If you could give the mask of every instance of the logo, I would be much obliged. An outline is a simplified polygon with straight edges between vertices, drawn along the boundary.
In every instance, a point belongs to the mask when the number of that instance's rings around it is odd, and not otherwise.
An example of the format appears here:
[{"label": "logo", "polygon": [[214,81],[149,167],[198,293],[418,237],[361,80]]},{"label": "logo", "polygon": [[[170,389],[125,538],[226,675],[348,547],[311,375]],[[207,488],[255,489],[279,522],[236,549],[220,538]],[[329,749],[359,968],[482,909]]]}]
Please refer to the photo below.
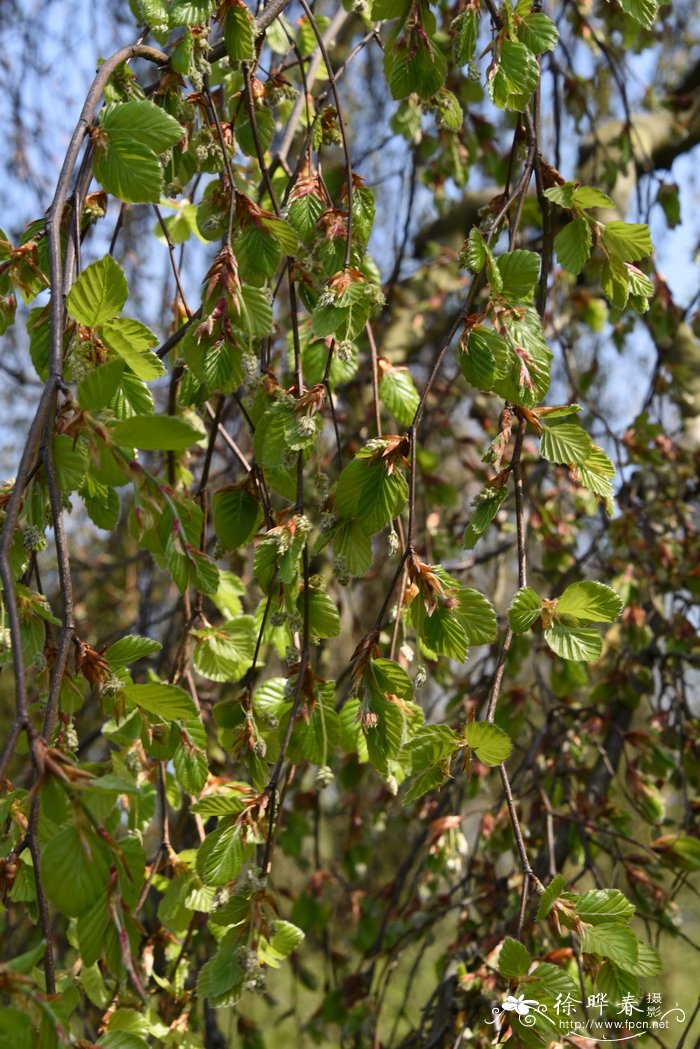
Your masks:
[{"label": "logo", "polygon": [[559,1034],[586,1035],[600,1042],[624,1042],[644,1034],[670,1030],[673,1023],[685,1024],[686,1014],[677,1001],[673,1007],[664,1009],[662,993],[648,992],[641,999],[631,994],[625,995],[618,1001],[610,1001],[608,995],[600,992],[587,996],[585,1003],[569,994],[558,994],[555,1000],[549,1004],[525,997],[509,994],[500,1005],[492,1009],[493,1019],[485,1022],[500,1031],[512,1017],[529,1028],[537,1025]]}]

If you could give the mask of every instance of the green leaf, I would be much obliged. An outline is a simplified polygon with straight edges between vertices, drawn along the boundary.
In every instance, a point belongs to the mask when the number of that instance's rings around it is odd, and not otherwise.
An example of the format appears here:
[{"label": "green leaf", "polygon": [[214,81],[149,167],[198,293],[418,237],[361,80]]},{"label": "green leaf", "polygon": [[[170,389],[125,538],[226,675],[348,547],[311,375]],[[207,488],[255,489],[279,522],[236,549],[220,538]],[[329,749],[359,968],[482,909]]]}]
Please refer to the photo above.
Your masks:
[{"label": "green leaf", "polygon": [[81,443],[76,444],[72,438],[66,435],[59,435],[53,438],[52,446],[54,466],[59,489],[64,492],[74,491],[80,488],[83,483],[87,468],[87,452],[85,446]]},{"label": "green leaf", "polygon": [[466,330],[460,346],[459,364],[466,380],[478,389],[489,392],[494,389],[499,380],[504,379],[508,373],[510,361],[510,352],[506,340],[491,328],[481,325],[476,325]]},{"label": "green leaf", "polygon": [[169,19],[171,27],[186,25],[205,25],[218,5],[217,0],[175,0],[175,2],[169,5]]},{"label": "green leaf", "polygon": [[601,286],[604,293],[613,305],[622,310],[627,306],[629,295],[629,274],[624,262],[616,255],[610,255],[604,262],[601,273]]},{"label": "green leaf", "polygon": [[573,192],[573,204],[578,207],[583,209],[596,208],[615,208],[614,203],[610,196],[595,187],[583,186],[577,186]]},{"label": "green leaf", "polygon": [[424,100],[432,98],[444,83],[447,70],[447,59],[441,49],[424,32],[419,35],[411,33],[389,48],[385,50],[384,65],[386,78],[393,98],[399,100],[415,92]]},{"label": "green leaf", "polygon": [[523,250],[517,250],[505,253],[498,257],[497,262],[502,281],[502,296],[514,302],[529,301],[539,277],[540,263],[540,256],[534,252]]},{"label": "green leaf", "polygon": [[[333,600],[323,590],[309,588],[308,600],[309,632],[319,638],[328,638],[338,636],[341,628],[338,610]],[[297,600],[297,609],[304,616],[305,600],[303,589]]]},{"label": "green leaf", "polygon": [[566,882],[562,875],[559,874],[554,877],[541,896],[539,906],[536,917],[536,921],[542,921],[547,917],[556,901],[565,889]]},{"label": "green leaf", "polygon": [[416,731],[414,736],[405,744],[401,755],[410,755],[411,765],[411,771],[415,773],[438,764],[446,766],[455,753],[462,747],[462,743],[457,733],[447,725],[421,725]]},{"label": "green leaf", "polygon": [[162,648],[161,643],[152,639],[136,635],[127,635],[112,645],[105,651],[104,656],[112,670],[118,670],[128,666],[140,659],[152,654]]},{"label": "green leaf", "polygon": [[657,0],[620,0],[620,5],[623,11],[632,17],[643,26],[648,29],[652,29],[658,15],[658,5]]},{"label": "green leaf", "polygon": [[408,790],[402,800],[402,806],[406,807],[422,797],[430,791],[444,784],[449,777],[441,763],[437,765],[431,766],[420,772],[412,779]]},{"label": "green leaf", "polygon": [[619,1002],[627,995],[632,995],[638,999],[640,992],[639,985],[635,976],[621,969],[610,961],[606,959],[600,967],[596,976],[595,986],[598,991],[607,995],[610,1001]]},{"label": "green leaf", "polygon": [[184,791],[192,795],[198,795],[207,781],[209,774],[209,769],[207,761],[207,740],[204,725],[198,720],[192,720],[187,724],[173,757],[173,763],[177,779]]},{"label": "green leaf", "polygon": [[557,614],[574,616],[583,623],[596,622],[613,622],[621,613],[623,606],[622,600],[614,590],[605,584],[594,581],[582,581],[569,585],[557,602]]},{"label": "green leaf", "polygon": [[111,425],[111,432],[115,442],[125,447],[159,451],[181,451],[202,440],[205,434],[202,430],[196,429],[183,419],[175,416],[136,415]]},{"label": "green leaf", "polygon": [[289,922],[281,920],[274,921],[272,938],[270,941],[270,945],[278,954],[282,958],[286,957],[294,951],[305,938],[305,934],[301,929]]},{"label": "green leaf", "polygon": [[222,941],[218,951],[201,968],[197,983],[197,992],[200,999],[207,999],[212,1005],[233,1005],[241,995],[245,973],[241,967],[238,937],[240,932],[234,928]]},{"label": "green leaf", "polygon": [[497,488],[483,488],[474,501],[475,509],[469,521],[464,538],[464,547],[471,550],[496,516],[500,507],[507,497],[508,493],[508,488],[504,485]]},{"label": "green leaf", "polygon": [[602,239],[605,246],[609,252],[628,262],[634,262],[651,254],[653,247],[648,224],[638,224],[615,221],[609,223],[603,228]]},{"label": "green leaf", "polygon": [[233,62],[246,61],[252,61],[255,57],[254,39],[255,27],[254,21],[248,7],[240,0],[232,0],[226,11],[224,23],[224,42],[229,59]]},{"label": "green leaf", "polygon": [[124,318],[117,319],[104,323],[101,329],[101,336],[104,341],[131,369],[137,377],[144,381],[150,381],[164,374],[166,370],[161,360],[150,350],[160,342],[157,337],[149,328],[137,321]]},{"label": "green leaf", "polygon": [[592,490],[604,503],[608,514],[612,515],[614,508],[614,495],[610,478],[615,477],[615,468],[612,462],[605,452],[596,445],[592,445],[591,453],[584,463],[578,466],[577,471],[580,484]]},{"label": "green leaf", "polygon": [[545,640],[551,649],[562,658],[578,662],[593,662],[599,659],[602,652],[602,639],[595,629],[576,628],[553,623],[544,633]]},{"label": "green leaf", "polygon": [[419,403],[420,399],[408,369],[396,367],[391,367],[382,371],[379,389],[382,402],[400,423],[405,426],[410,426]]},{"label": "green leaf", "polygon": [[615,923],[597,925],[586,930],[581,945],[583,953],[596,955],[609,959],[626,971],[634,968],[638,961],[639,952],[637,939],[632,931],[628,927]]},{"label": "green leaf", "polygon": [[485,596],[478,591],[470,588],[460,588],[457,595],[458,603],[456,611],[467,638],[468,645],[490,644],[496,639],[497,631],[497,622],[494,608]]},{"label": "green leaf", "polygon": [[203,676],[215,681],[234,681],[240,679],[251,664],[255,648],[257,634],[253,617],[240,615],[219,626],[211,626],[192,632],[197,639],[193,655],[194,668]]},{"label": "green leaf", "polygon": [[340,521],[334,528],[332,534],[332,541],[333,549],[336,555],[343,558],[351,575],[356,576],[363,576],[369,568],[372,562],[372,547],[371,540],[362,523],[357,517],[352,519]]},{"label": "green leaf", "polygon": [[395,468],[392,473],[388,473],[385,463],[380,460],[371,461],[360,453],[341,473],[337,484],[335,496],[338,510],[343,517],[357,517],[368,535],[379,531],[393,518],[401,512],[408,496],[408,486],[402,470]]},{"label": "green leaf", "polygon": [[106,107],[101,114],[101,128],[107,135],[111,144],[135,141],[153,151],[154,154],[160,154],[181,140],[185,132],[176,119],[151,102],[138,100],[120,103]]},{"label": "green leaf", "polygon": [[590,256],[592,245],[592,237],[590,224],[587,219],[581,217],[575,219],[564,226],[555,238],[554,247],[560,263],[565,269],[574,274],[580,273]]},{"label": "green leaf", "polygon": [[569,210],[573,207],[574,197],[576,186],[574,182],[569,181],[559,185],[552,186],[544,191],[544,196],[554,203],[565,209]]},{"label": "green leaf", "polygon": [[193,699],[185,692],[177,686],[156,682],[146,684],[128,684],[124,686],[123,693],[129,701],[143,710],[156,715],[167,721],[194,718],[198,717],[198,711]]},{"label": "green leaf", "polygon": [[539,65],[533,53],[521,41],[502,40],[499,59],[494,71],[489,74],[488,87],[492,100],[499,108],[520,111],[524,110],[539,79]]},{"label": "green leaf", "polygon": [[534,54],[538,55],[556,47],[559,35],[556,25],[548,16],[538,12],[527,14],[518,25],[518,35],[523,44]]},{"label": "green leaf", "polygon": [[579,424],[571,422],[563,422],[552,425],[543,424],[543,428],[540,437],[540,452],[543,457],[551,462],[567,465],[581,464],[585,462],[590,454],[592,447],[591,438]]},{"label": "green leaf", "polygon": [[111,146],[107,145],[95,153],[93,164],[94,176],[107,192],[126,202],[137,203],[159,203],[161,195],[163,179],[161,166],[158,158],[152,150],[136,142],[121,141]]},{"label": "green leaf", "polygon": [[486,263],[487,255],[487,247],[482,234],[477,227],[472,227],[459,256],[460,264],[467,268],[471,273],[476,274],[482,271]]},{"label": "green leaf", "polygon": [[455,62],[458,66],[465,66],[472,62],[475,54],[478,31],[478,15],[476,9],[470,6],[453,20],[451,27],[453,35],[453,54]]},{"label": "green leaf", "polygon": [[626,925],[634,913],[635,909],[633,904],[629,902],[622,892],[616,889],[601,889],[597,890],[590,890],[579,897],[576,902],[576,912],[583,922],[590,925],[597,925],[617,922]]},{"label": "green leaf", "polygon": [[111,256],[107,255],[88,266],[77,278],[67,297],[66,304],[69,314],[82,325],[92,328],[109,320],[122,310],[128,295],[128,287],[124,272]]},{"label": "green leaf", "polygon": [[241,831],[238,825],[219,827],[208,835],[198,849],[196,862],[197,870],[202,880],[206,885],[221,886],[233,881],[240,871],[245,861],[247,851],[241,839]]},{"label": "green leaf", "polygon": [[530,587],[521,589],[517,592],[508,610],[508,619],[511,627],[516,634],[524,633],[540,618],[542,609],[542,598]]},{"label": "green leaf", "polygon": [[96,411],[108,405],[118,391],[125,363],[121,360],[113,360],[90,371],[78,385],[78,398],[82,407],[89,411]]},{"label": "green leaf", "polygon": [[245,490],[232,485],[214,493],[212,500],[213,523],[216,534],[224,549],[228,551],[235,549],[246,543],[257,530],[262,519],[262,510],[258,501]]},{"label": "green leaf", "polygon": [[507,979],[519,978],[527,974],[531,962],[531,958],[528,949],[520,942],[510,937],[506,937],[501,948],[498,965],[500,975]]},{"label": "green leaf", "polygon": [[423,645],[430,654],[444,655],[463,663],[466,658],[468,645],[466,632],[459,618],[452,610],[439,605],[430,616],[426,613],[423,602],[418,598],[411,605],[413,624]]},{"label": "green leaf", "polygon": [[663,973],[663,964],[659,955],[655,948],[644,942],[638,940],[638,956],[636,964],[627,970],[636,976],[647,977],[659,975]]},{"label": "green leaf", "polygon": [[484,764],[490,766],[496,766],[504,762],[511,753],[513,744],[508,734],[496,725],[488,722],[473,722],[467,725],[465,732],[465,740],[467,744],[475,753],[478,759]]},{"label": "green leaf", "polygon": [[72,917],[80,915],[90,909],[100,897],[104,896],[109,880],[109,860],[106,844],[88,827],[77,827],[71,823],[50,839],[42,849],[41,862],[41,872],[44,889],[49,899],[60,914]]}]

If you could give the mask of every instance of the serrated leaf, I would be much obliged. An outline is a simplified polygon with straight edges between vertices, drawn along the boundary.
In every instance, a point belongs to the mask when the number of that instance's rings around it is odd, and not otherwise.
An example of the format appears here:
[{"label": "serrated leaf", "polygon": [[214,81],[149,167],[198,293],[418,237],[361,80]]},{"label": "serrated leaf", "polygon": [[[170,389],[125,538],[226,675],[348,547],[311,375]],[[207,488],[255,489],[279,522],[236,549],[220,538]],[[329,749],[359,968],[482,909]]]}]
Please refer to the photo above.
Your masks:
[{"label": "serrated leaf", "polygon": [[549,426],[544,423],[540,438],[540,452],[543,457],[551,462],[567,465],[581,464],[585,462],[589,456],[592,448],[592,442],[590,437],[582,427],[576,423],[565,422]]},{"label": "serrated leaf", "polygon": [[457,594],[458,605],[455,611],[466,634],[468,645],[490,644],[495,640],[497,632],[497,623],[495,611],[489,600],[479,591],[469,588],[460,588]]},{"label": "serrated leaf", "polygon": [[475,54],[478,31],[478,14],[474,7],[470,6],[452,21],[451,30],[453,34],[453,52],[455,63],[459,66],[464,66],[472,62]]},{"label": "serrated leaf", "polygon": [[201,967],[197,983],[197,992],[199,997],[207,1000],[212,1004],[234,1004],[240,996],[245,975],[240,965],[239,934],[235,928],[223,937],[217,952]]},{"label": "serrated leaf", "polygon": [[590,224],[585,218],[579,217],[565,225],[555,238],[554,245],[557,257],[561,265],[572,274],[579,274],[590,257],[592,246],[592,237]]},{"label": "serrated leaf", "polygon": [[622,892],[616,889],[599,889],[586,892],[576,900],[576,912],[585,924],[596,925],[618,922],[626,925],[634,913],[635,909],[633,904],[629,902]]},{"label": "serrated leaf", "polygon": [[232,487],[218,490],[212,497],[212,509],[214,530],[224,549],[228,551],[235,549],[247,542],[257,530],[262,520],[262,510],[258,501],[246,491]]},{"label": "serrated leaf", "polygon": [[122,269],[111,256],[107,255],[88,266],[77,278],[67,297],[66,304],[69,314],[82,325],[94,327],[108,321],[121,311],[128,296],[128,288],[126,278]]},{"label": "serrated leaf", "polygon": [[198,873],[205,885],[221,886],[233,881],[240,871],[245,861],[245,849],[241,839],[241,831],[238,825],[219,827],[208,835],[198,849],[196,864]]},{"label": "serrated leaf", "polygon": [[620,5],[623,11],[632,17],[643,26],[648,29],[654,28],[653,27],[658,15],[658,5],[657,0],[620,0]]},{"label": "serrated leaf", "polygon": [[41,862],[41,871],[43,886],[48,898],[60,914],[73,917],[88,911],[105,892],[109,879],[109,860],[106,844],[88,827],[78,827],[72,824],[62,829],[42,847]]},{"label": "serrated leaf", "polygon": [[104,657],[110,665],[113,670],[118,670],[128,666],[138,660],[154,653],[162,648],[161,643],[152,639],[136,635],[127,635],[108,648],[104,653]]},{"label": "serrated leaf", "polygon": [[499,59],[494,71],[489,76],[488,87],[492,100],[499,108],[520,111],[524,110],[539,79],[539,65],[533,53],[522,42],[505,39],[501,45]]},{"label": "serrated leaf", "polygon": [[194,428],[191,424],[176,416],[135,415],[130,418],[122,420],[111,425],[112,436],[116,443],[126,447],[157,451],[182,451],[199,442],[206,434],[202,431]]},{"label": "serrated leaf", "polygon": [[610,196],[595,187],[583,186],[577,186],[573,192],[573,204],[578,207],[583,209],[596,208],[614,208],[614,203]]},{"label": "serrated leaf", "polygon": [[464,545],[465,549],[472,549],[496,516],[500,507],[507,497],[509,491],[505,485],[497,488],[484,488],[474,502],[475,508],[465,532]]},{"label": "serrated leaf", "polygon": [[501,276],[502,285],[501,293],[505,298],[515,302],[529,301],[539,277],[540,263],[540,256],[534,252],[523,250],[516,250],[499,255],[497,263]]},{"label": "serrated leaf", "polygon": [[386,48],[384,62],[385,73],[393,99],[400,100],[415,92],[422,98],[427,100],[436,94],[444,82],[447,70],[447,59],[441,49],[423,32],[421,35],[411,34],[403,38],[391,48]]},{"label": "serrated leaf", "polygon": [[570,210],[573,206],[573,201],[576,183],[569,181],[562,184],[552,186],[544,191],[544,196],[554,203],[565,209]]},{"label": "serrated leaf", "polygon": [[123,687],[123,693],[130,702],[148,712],[156,715],[167,721],[194,718],[198,718],[198,711],[193,699],[185,692],[177,686],[156,682],[146,684],[128,684]]},{"label": "serrated leaf", "polygon": [[224,22],[224,42],[229,59],[233,62],[246,61],[252,61],[255,57],[254,39],[255,29],[254,21],[248,7],[240,0],[235,0],[227,6]]},{"label": "serrated leaf", "polygon": [[402,806],[406,807],[422,797],[430,791],[442,785],[449,778],[442,765],[436,765],[428,768],[419,773],[412,779],[408,790],[402,800]]},{"label": "serrated leaf", "polygon": [[[328,594],[321,590],[309,588],[308,603],[309,632],[319,638],[337,637],[340,632],[340,619],[337,607]],[[297,609],[304,616],[306,600],[302,590],[297,601]]]},{"label": "serrated leaf", "polygon": [[542,921],[547,917],[555,902],[565,889],[566,882],[562,875],[556,875],[549,884],[540,898],[539,906],[536,917],[536,921]]},{"label": "serrated leaf", "polygon": [[557,613],[563,615],[570,615],[585,623],[592,622],[613,622],[621,613],[623,606],[622,600],[612,588],[600,582],[592,581],[580,581],[567,587],[557,602]]},{"label": "serrated leaf", "polygon": [[194,668],[203,676],[215,681],[234,681],[239,679],[251,664],[255,648],[257,634],[252,616],[238,616],[216,627],[212,626],[192,633],[197,639],[193,655]]},{"label": "serrated leaf", "polygon": [[586,930],[582,940],[581,947],[583,953],[596,955],[609,959],[626,971],[635,966],[638,960],[638,942],[633,932],[625,926],[615,923],[609,923],[595,926]]},{"label": "serrated leaf", "polygon": [[379,389],[381,401],[402,425],[407,426],[411,424],[419,403],[420,399],[408,369],[396,367],[391,367],[382,371]]},{"label": "serrated leaf", "polygon": [[560,624],[554,624],[544,632],[545,640],[551,649],[562,658],[578,662],[593,662],[599,659],[602,652],[602,639],[596,630],[577,627],[571,627]]},{"label": "serrated leaf", "polygon": [[664,970],[662,961],[656,949],[647,943],[638,940],[638,955],[637,960],[633,967],[627,969],[627,971],[635,976],[644,977],[656,976],[662,974]]},{"label": "serrated leaf", "polygon": [[357,517],[349,520],[340,521],[333,531],[332,542],[334,553],[338,556],[343,558],[351,575],[356,576],[363,576],[369,568],[372,562],[372,547],[371,540],[362,523]]},{"label": "serrated leaf", "polygon": [[521,942],[507,936],[503,942],[499,956],[498,966],[500,975],[507,979],[514,979],[526,975],[531,963],[531,958],[528,950]]},{"label": "serrated leaf", "polygon": [[82,407],[89,411],[96,411],[108,405],[118,391],[125,363],[121,360],[113,360],[88,372],[78,385],[78,398]]},{"label": "serrated leaf", "polygon": [[457,733],[447,725],[421,725],[416,731],[413,737],[406,743],[402,753],[410,756],[412,772],[417,772],[438,764],[445,765],[458,750],[462,748],[462,743]]},{"label": "serrated leaf", "polygon": [[159,203],[161,195],[163,180],[162,171],[159,159],[151,149],[135,141],[125,140],[111,145],[107,144],[95,153],[93,164],[94,176],[107,192],[126,202],[135,203]]},{"label": "serrated leaf", "polygon": [[305,937],[305,933],[295,925],[289,922],[280,920],[274,922],[273,933],[270,943],[271,947],[277,952],[280,957],[286,957],[296,949]]},{"label": "serrated leaf", "polygon": [[612,515],[614,508],[614,494],[610,478],[615,477],[615,468],[612,462],[605,452],[596,445],[592,445],[591,453],[584,463],[579,465],[577,469],[579,483],[593,491],[603,501],[608,514]]},{"label": "serrated leaf", "polygon": [[53,461],[58,487],[62,492],[70,492],[79,489],[83,483],[86,473],[88,460],[85,446],[81,443],[75,443],[73,439],[65,434],[54,437],[52,444]]},{"label": "serrated leaf", "polygon": [[206,749],[207,745],[205,728],[199,719],[188,722],[173,756],[173,763],[178,782],[187,793],[193,795],[198,795],[207,781],[209,774]]},{"label": "serrated leaf", "polygon": [[610,1001],[619,1002],[627,995],[632,995],[638,999],[640,991],[638,982],[635,976],[619,968],[609,960],[605,960],[597,972],[595,983],[596,989],[607,996]]},{"label": "serrated leaf", "polygon": [[601,286],[604,293],[611,303],[619,309],[623,309],[627,306],[629,295],[629,274],[624,262],[616,255],[611,255],[604,261],[601,273]]},{"label": "serrated leaf", "polygon": [[356,457],[341,473],[337,484],[335,496],[338,510],[343,517],[358,518],[367,535],[377,532],[401,512],[408,496],[408,486],[402,471],[396,468],[389,474],[383,461],[371,461],[366,457]]},{"label": "serrated leaf", "polygon": [[616,221],[608,223],[603,229],[602,240],[609,252],[628,262],[634,262],[651,254],[653,247],[648,225]]},{"label": "serrated leaf", "polygon": [[478,389],[489,392],[494,389],[499,380],[503,380],[508,373],[510,358],[510,351],[505,339],[493,329],[483,325],[476,325],[466,330],[460,346],[459,364],[466,380]]},{"label": "serrated leaf", "polygon": [[557,44],[559,35],[556,25],[549,17],[540,12],[534,12],[526,15],[521,21],[518,27],[518,37],[533,54],[538,55],[555,48]]},{"label": "serrated leaf", "polygon": [[508,619],[511,627],[516,634],[524,633],[541,617],[542,601],[539,595],[530,587],[520,589],[516,594],[508,610]]},{"label": "serrated leaf", "polygon": [[111,144],[135,141],[148,148],[158,155],[177,143],[184,135],[184,130],[175,118],[151,102],[140,100],[135,100],[108,106],[102,111],[100,121],[101,127],[108,137]]},{"label": "serrated leaf", "polygon": [[463,247],[460,253],[460,264],[464,265],[468,270],[474,274],[480,273],[486,264],[487,254],[487,248],[483,236],[477,227],[472,227]]},{"label": "serrated leaf", "polygon": [[465,741],[483,764],[490,766],[497,766],[504,762],[511,753],[513,745],[509,735],[496,725],[489,722],[472,722],[465,728]]},{"label": "serrated leaf", "polygon": [[166,370],[161,360],[151,350],[159,342],[158,338],[149,328],[137,321],[126,318],[117,318],[102,324],[101,336],[104,341],[131,369],[137,377],[144,381],[150,381],[164,374]]}]

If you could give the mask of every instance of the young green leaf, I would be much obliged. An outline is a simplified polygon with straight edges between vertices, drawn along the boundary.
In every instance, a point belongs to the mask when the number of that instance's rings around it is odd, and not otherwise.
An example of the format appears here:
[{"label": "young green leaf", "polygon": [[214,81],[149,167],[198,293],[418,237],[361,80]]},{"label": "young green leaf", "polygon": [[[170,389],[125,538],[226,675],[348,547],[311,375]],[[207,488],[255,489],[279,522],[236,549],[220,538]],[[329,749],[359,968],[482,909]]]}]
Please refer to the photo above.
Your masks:
[{"label": "young green leaf", "polygon": [[528,950],[521,942],[507,936],[503,942],[499,956],[498,966],[500,975],[507,979],[516,979],[526,975],[531,964],[531,958]]},{"label": "young green leaf", "polygon": [[126,684],[122,690],[125,697],[134,705],[167,721],[172,721],[198,717],[198,711],[193,699],[179,687],[158,682],[146,684]]},{"label": "young green leaf", "polygon": [[203,439],[206,434],[183,419],[173,416],[145,416],[136,415],[111,425],[112,438],[119,444],[125,447],[135,447],[146,450],[163,451],[182,451]]},{"label": "young green leaf", "polygon": [[124,318],[117,318],[103,324],[101,328],[101,338],[131,369],[137,377],[144,381],[150,381],[164,374],[166,370],[161,360],[151,350],[159,342],[158,338],[149,328],[137,321]]},{"label": "young green leaf", "polygon": [[465,732],[465,742],[471,748],[482,763],[489,766],[497,766],[504,762],[511,753],[513,745],[511,740],[507,733],[494,724],[487,722],[473,722],[467,725]]},{"label": "young green leaf", "polygon": [[565,889],[566,882],[562,875],[556,875],[549,884],[540,898],[539,906],[536,917],[536,921],[542,921],[547,917],[556,901]]},{"label": "young green leaf", "polygon": [[508,610],[508,619],[511,627],[516,634],[524,633],[541,617],[542,607],[542,598],[530,587],[521,589],[517,592]]},{"label": "young green leaf", "polygon": [[613,622],[621,613],[623,606],[622,600],[614,590],[605,584],[594,581],[582,581],[569,585],[557,602],[557,614],[573,616],[584,623],[595,622]]},{"label": "young green leaf", "polygon": [[592,245],[592,237],[590,224],[586,218],[576,218],[563,227],[555,238],[554,246],[559,262],[565,269],[574,274],[580,273],[590,256]]},{"label": "young green leaf", "polygon": [[576,423],[563,422],[552,425],[544,425],[540,437],[540,450],[543,457],[551,462],[567,465],[580,464],[584,463],[589,456],[592,448],[591,437]]},{"label": "young green leaf", "polygon": [[578,662],[594,662],[598,660],[602,652],[602,639],[595,629],[588,629],[581,627],[570,627],[556,622],[544,632],[545,641],[554,652],[562,658]]},{"label": "young green leaf", "polygon": [[88,266],[78,277],[68,293],[66,304],[69,314],[81,324],[87,327],[94,327],[112,319],[123,307],[128,295],[127,281],[123,271],[111,256],[107,255]]}]

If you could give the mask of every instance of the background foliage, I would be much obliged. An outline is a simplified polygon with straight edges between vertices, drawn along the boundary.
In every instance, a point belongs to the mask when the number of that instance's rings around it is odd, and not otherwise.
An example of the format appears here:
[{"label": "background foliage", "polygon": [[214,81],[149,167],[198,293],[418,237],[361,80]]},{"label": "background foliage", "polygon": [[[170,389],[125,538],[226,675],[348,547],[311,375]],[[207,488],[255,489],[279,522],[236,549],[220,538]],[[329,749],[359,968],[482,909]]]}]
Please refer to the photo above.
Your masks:
[{"label": "background foliage", "polygon": [[[700,135],[700,68],[687,60],[696,27],[691,6],[657,7],[655,0],[501,6],[380,0],[335,8],[274,0],[254,12],[239,0],[145,0],[119,12],[101,12],[94,36],[109,44],[56,164],[53,122],[30,101],[34,83],[98,58],[90,39],[78,47],[70,18],[62,52],[48,55],[38,19],[69,13],[68,3],[44,4],[37,17],[7,5],[8,190],[0,249],[0,317],[13,477],[3,486],[0,867],[3,889],[0,1046],[261,1046],[268,1045],[419,1046],[490,1045],[496,1029],[518,1046],[566,1045],[562,1031],[502,1004],[517,996],[546,1005],[551,1017],[564,997],[618,1019],[623,999],[648,1018],[652,991],[684,1007],[685,1023],[639,1037],[650,1044],[689,1045],[698,1008],[692,969],[697,943],[697,566],[698,339],[688,177]],[[22,229],[15,217],[34,199],[38,217]]]}]

